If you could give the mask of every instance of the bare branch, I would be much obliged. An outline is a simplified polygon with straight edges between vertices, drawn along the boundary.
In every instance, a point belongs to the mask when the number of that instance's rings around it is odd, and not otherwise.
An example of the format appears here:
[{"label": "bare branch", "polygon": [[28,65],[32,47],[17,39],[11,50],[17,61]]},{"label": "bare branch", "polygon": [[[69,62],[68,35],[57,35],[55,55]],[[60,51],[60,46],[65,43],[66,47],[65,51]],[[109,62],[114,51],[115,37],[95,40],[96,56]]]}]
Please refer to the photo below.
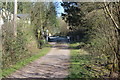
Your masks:
[{"label": "bare branch", "polygon": [[120,29],[120,27],[118,25],[110,12],[110,11],[105,1],[104,4],[106,10],[112,21],[117,29]]}]

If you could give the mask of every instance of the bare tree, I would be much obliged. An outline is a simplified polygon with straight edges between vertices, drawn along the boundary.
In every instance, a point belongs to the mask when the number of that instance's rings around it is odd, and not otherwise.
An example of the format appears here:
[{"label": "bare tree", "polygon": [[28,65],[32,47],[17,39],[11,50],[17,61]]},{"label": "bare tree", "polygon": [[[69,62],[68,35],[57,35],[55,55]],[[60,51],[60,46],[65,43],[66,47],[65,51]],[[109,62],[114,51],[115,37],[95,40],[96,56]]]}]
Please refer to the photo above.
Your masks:
[{"label": "bare tree", "polygon": [[[120,69],[120,50],[119,46],[120,42],[119,44],[120,37],[119,39],[120,33],[120,21],[119,23],[120,19],[119,17],[120,15],[120,2],[115,2],[115,6],[118,6],[116,8],[117,18],[118,16],[118,21],[115,20],[114,17],[111,12],[108,6],[109,2],[107,5],[107,2],[104,2],[104,7],[106,8],[104,8],[106,13],[111,19],[114,25],[113,27],[116,29],[116,35],[117,41],[116,39],[117,43],[116,49],[114,54],[115,60],[114,62],[118,61],[117,62],[119,70],[118,71],[119,73]],[[115,77],[115,73],[113,72],[117,72],[115,70],[117,69],[113,69],[112,74],[111,72],[111,77]],[[113,64],[113,68],[116,68],[114,66]],[[120,76],[120,74],[118,73],[119,75],[117,76]],[[111,9],[112,9],[112,8],[111,7]]]}]

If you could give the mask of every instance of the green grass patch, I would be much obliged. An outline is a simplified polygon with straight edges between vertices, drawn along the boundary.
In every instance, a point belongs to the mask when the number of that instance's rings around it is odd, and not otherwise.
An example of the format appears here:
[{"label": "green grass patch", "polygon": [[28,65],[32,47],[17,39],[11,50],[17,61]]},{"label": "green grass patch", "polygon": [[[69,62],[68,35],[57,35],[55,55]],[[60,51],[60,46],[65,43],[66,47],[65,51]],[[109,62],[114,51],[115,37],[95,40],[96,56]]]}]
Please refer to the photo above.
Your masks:
[{"label": "green grass patch", "polygon": [[[83,54],[79,54],[79,50],[71,50],[71,56],[70,63],[71,61],[70,70],[70,75],[67,77],[72,78],[81,78],[88,77],[92,77],[92,75],[89,75],[90,73],[89,74],[90,70],[89,72],[86,68],[85,70],[85,65],[89,65],[90,63],[89,64],[90,60],[91,56],[90,56],[86,54],[85,55]],[[92,73],[91,72],[91,74],[92,74]]]},{"label": "green grass patch", "polygon": [[[99,66],[99,62],[98,64],[95,62],[101,61],[101,59],[96,57],[97,56],[95,56],[91,54],[90,54],[83,49],[71,49],[71,53],[70,64],[69,72],[68,79],[73,78],[99,78],[101,76],[108,75],[106,74],[110,72],[104,68],[105,67]],[[78,46],[78,43],[74,43],[76,44],[70,44],[70,47],[74,47]]]},{"label": "green grass patch", "polygon": [[32,56],[29,58],[23,60],[19,62],[7,69],[3,69],[2,72],[2,76],[3,78],[9,75],[19,69],[23,67],[33,61],[43,56],[49,52],[51,48],[50,47],[46,47],[42,49],[41,49],[39,53],[40,54],[36,54]]}]

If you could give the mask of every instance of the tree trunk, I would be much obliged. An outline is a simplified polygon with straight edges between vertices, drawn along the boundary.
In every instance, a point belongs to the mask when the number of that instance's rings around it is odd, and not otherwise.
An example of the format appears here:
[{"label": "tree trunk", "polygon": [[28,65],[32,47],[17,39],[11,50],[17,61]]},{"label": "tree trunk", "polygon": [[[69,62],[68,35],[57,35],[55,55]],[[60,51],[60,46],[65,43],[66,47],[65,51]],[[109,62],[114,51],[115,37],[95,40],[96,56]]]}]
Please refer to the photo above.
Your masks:
[{"label": "tree trunk", "polygon": [[17,0],[14,0],[14,24],[13,22],[14,26],[14,35],[16,38],[17,34]]},{"label": "tree trunk", "polygon": [[[115,29],[116,29],[116,38],[118,39],[116,41],[117,41],[117,47],[116,47],[117,49],[115,50],[115,53],[116,53],[116,59],[117,59],[118,71],[116,71],[116,69],[115,69],[116,67],[115,67],[115,64],[113,64],[113,67],[111,71],[110,77],[120,77],[120,38],[119,37],[120,37],[120,6],[118,5],[117,10],[116,11],[118,16],[117,16],[118,17],[118,22],[119,24],[116,23],[116,20],[113,18],[113,15],[111,13],[107,5],[106,2],[104,2],[104,7],[105,7],[105,9],[110,18],[110,17],[114,25],[115,25]],[[118,72],[118,75],[115,72]],[[119,4],[119,3],[118,3]],[[117,76],[116,76],[117,75]]]},{"label": "tree trunk", "polygon": [[[119,71],[119,78],[120,76],[120,38],[118,40],[119,45],[118,43],[119,48],[118,49],[118,53],[117,58],[118,56],[118,64],[119,68],[118,73]],[[120,33],[120,29],[118,30],[119,34],[118,37],[120,37]]]},{"label": "tree trunk", "polygon": [[119,25],[119,29],[117,29],[118,33],[118,52],[117,56],[118,60],[118,64],[119,70],[118,69],[119,75],[118,77],[120,77],[120,1],[118,4],[118,12],[117,10],[118,14],[118,19]]}]

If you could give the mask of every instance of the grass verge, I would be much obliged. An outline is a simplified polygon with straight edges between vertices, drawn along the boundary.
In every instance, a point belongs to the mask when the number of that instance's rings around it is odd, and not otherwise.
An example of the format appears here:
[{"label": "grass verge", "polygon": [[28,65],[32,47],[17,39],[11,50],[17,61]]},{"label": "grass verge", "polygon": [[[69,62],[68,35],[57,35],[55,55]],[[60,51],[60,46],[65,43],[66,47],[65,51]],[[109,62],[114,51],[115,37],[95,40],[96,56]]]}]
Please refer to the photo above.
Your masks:
[{"label": "grass verge", "polygon": [[2,72],[2,78],[4,78],[17,70],[23,67],[33,61],[43,56],[49,52],[51,48],[50,47],[46,47],[42,49],[41,49],[39,54],[36,54],[34,55],[29,58],[23,60],[19,62],[11,67],[7,69],[3,69]]},{"label": "grass verge", "polygon": [[105,66],[102,66],[99,64],[100,63],[98,62],[103,60],[99,58],[98,57],[91,54],[90,54],[83,49],[79,49],[75,48],[79,46],[77,45],[81,45],[78,43],[72,43],[74,44],[70,44],[71,52],[70,65],[68,79],[71,78],[69,79],[74,78],[95,78],[106,77],[106,76],[109,72],[106,68],[105,70]]}]

